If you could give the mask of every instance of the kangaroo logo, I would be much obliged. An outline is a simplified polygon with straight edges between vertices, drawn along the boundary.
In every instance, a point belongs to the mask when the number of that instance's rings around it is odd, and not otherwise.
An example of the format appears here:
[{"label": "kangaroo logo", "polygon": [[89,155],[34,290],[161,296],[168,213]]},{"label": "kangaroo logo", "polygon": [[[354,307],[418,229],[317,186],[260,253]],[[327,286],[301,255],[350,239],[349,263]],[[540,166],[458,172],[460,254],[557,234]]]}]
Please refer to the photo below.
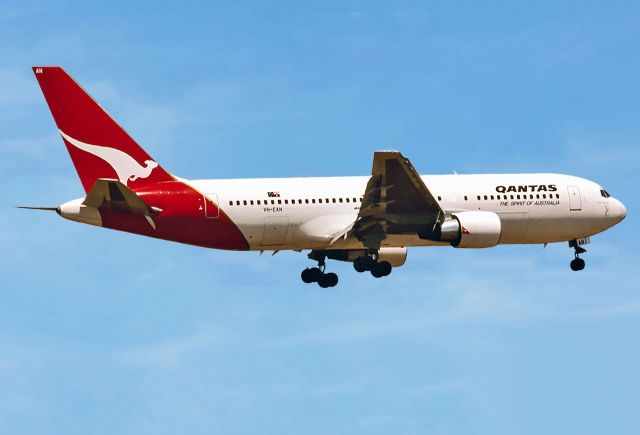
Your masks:
[{"label": "kangaroo logo", "polygon": [[145,160],[146,166],[143,166],[130,156],[124,152],[114,148],[103,146],[88,144],[73,138],[64,133],[62,130],[59,130],[60,134],[72,145],[105,161],[116,171],[118,178],[123,184],[127,185],[128,181],[134,181],[140,178],[147,178],[158,165],[154,160]]}]

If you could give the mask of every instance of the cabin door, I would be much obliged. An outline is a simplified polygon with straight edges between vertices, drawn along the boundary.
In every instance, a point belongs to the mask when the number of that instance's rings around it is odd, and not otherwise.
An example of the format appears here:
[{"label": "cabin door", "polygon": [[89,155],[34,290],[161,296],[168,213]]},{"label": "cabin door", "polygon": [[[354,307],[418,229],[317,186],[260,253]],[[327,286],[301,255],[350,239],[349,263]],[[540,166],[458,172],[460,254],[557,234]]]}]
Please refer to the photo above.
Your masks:
[{"label": "cabin door", "polygon": [[581,210],[581,197],[579,189],[577,186],[568,186],[569,202],[571,212],[572,211],[576,211]]}]

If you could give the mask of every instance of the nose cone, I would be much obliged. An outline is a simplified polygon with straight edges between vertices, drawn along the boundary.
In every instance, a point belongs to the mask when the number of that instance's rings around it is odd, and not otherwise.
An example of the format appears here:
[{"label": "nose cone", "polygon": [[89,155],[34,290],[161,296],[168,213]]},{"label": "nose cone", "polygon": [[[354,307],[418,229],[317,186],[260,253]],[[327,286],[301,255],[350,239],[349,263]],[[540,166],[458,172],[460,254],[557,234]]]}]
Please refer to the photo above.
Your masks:
[{"label": "nose cone", "polygon": [[621,222],[626,216],[627,212],[626,208],[621,201],[611,197],[611,205],[609,213],[610,217],[615,220],[616,223]]}]

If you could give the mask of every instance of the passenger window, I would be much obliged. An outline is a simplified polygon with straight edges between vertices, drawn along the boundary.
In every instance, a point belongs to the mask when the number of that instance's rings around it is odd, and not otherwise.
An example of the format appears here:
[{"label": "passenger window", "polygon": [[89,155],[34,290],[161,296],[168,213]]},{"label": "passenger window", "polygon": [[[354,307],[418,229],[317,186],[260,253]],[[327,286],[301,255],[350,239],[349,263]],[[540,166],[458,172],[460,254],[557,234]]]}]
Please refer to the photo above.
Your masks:
[{"label": "passenger window", "polygon": [[282,204],[282,200],[277,200],[278,204],[281,205]]},{"label": "passenger window", "polygon": [[332,202],[335,203],[336,203],[336,198],[332,198]]},{"label": "passenger window", "polygon": [[468,199],[468,198],[465,194],[464,199],[466,202]]},{"label": "passenger window", "polygon": [[351,199],[347,198],[345,199],[348,204],[350,201],[350,200]]},{"label": "passenger window", "polygon": [[559,194],[556,194],[556,198],[559,199]]},{"label": "passenger window", "polygon": [[305,203],[308,204],[309,204],[309,199],[305,199]]},{"label": "passenger window", "polygon": [[229,204],[231,206],[233,206],[233,201],[230,201]]},{"label": "passenger window", "polygon": [[494,200],[494,195],[491,195],[491,200]]},{"label": "passenger window", "polygon": [[484,200],[487,200],[488,198],[488,197],[486,194],[484,197]]},{"label": "passenger window", "polygon": [[441,201],[442,200],[441,196],[439,196],[437,197],[438,201]]},{"label": "passenger window", "polygon": [[519,200],[520,199],[520,195],[517,195],[517,199]]},{"label": "passenger window", "polygon": [[477,199],[478,200],[482,199],[481,198],[478,194]]},{"label": "passenger window", "polygon": [[357,202],[357,201],[355,197],[353,199],[354,204],[355,203]]},{"label": "passenger window", "polygon": [[312,203],[315,204],[316,203],[316,199],[312,199]]},{"label": "passenger window", "polygon": [[340,204],[341,203],[343,202],[343,198],[340,198],[338,199]]},{"label": "passenger window", "polygon": [[243,200],[243,205],[247,206],[245,205],[247,205],[247,201],[245,200]]}]

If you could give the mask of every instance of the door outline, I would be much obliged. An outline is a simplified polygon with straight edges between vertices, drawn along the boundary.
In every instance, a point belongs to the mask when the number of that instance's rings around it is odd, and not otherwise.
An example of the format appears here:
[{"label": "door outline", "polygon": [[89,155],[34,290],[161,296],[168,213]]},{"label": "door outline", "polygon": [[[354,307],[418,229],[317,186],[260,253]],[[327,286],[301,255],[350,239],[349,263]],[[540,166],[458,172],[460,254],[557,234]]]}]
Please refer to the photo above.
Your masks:
[{"label": "door outline", "polygon": [[215,219],[219,218],[220,212],[219,206],[218,197],[216,193],[208,193],[203,195],[203,199],[205,204],[205,217],[208,219]]},{"label": "door outline", "polygon": [[568,193],[569,197],[569,201],[570,211],[578,211],[582,209],[581,193],[577,186],[567,186]]}]

